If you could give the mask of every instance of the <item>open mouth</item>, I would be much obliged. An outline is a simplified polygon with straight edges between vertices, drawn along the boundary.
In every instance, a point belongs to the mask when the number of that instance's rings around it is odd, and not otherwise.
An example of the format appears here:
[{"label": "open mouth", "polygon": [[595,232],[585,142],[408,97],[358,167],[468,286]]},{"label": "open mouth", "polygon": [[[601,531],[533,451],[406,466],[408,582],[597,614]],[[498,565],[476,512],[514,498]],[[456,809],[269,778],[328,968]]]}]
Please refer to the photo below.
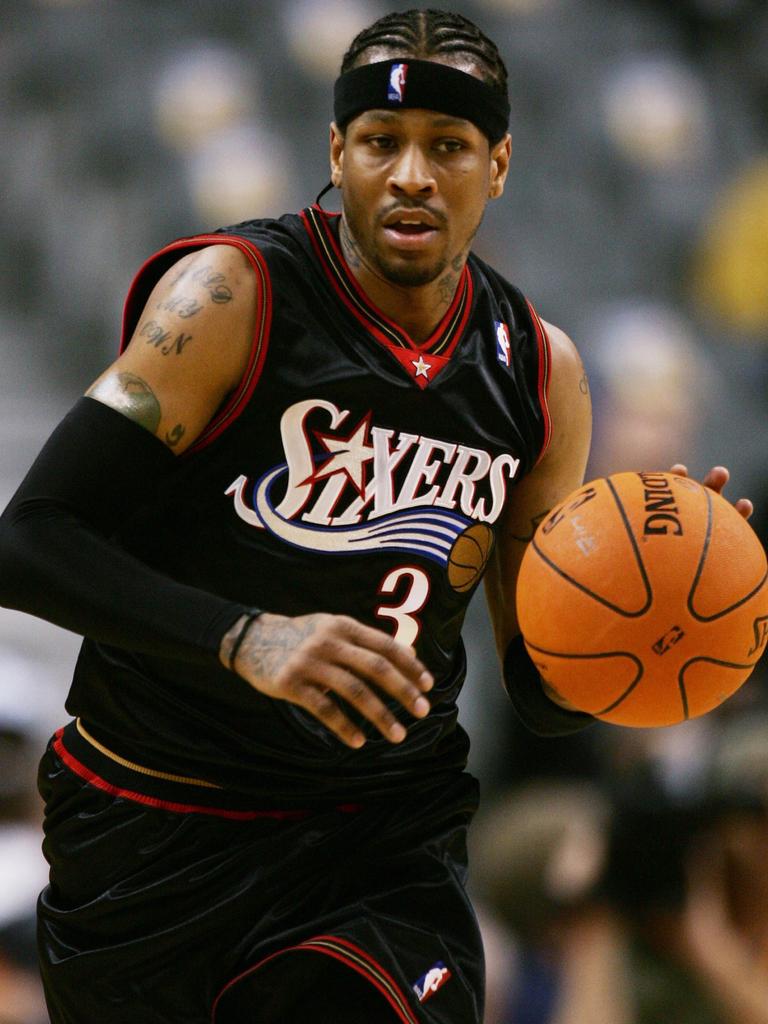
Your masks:
[{"label": "open mouth", "polygon": [[419,222],[397,221],[387,225],[387,228],[401,234],[409,235],[413,236],[424,235],[431,233],[436,230],[427,224]]},{"label": "open mouth", "polygon": [[384,231],[390,243],[401,250],[418,250],[425,246],[430,244],[437,234],[438,229],[428,216],[418,214],[410,216],[406,213],[394,213],[385,219],[383,226]]}]

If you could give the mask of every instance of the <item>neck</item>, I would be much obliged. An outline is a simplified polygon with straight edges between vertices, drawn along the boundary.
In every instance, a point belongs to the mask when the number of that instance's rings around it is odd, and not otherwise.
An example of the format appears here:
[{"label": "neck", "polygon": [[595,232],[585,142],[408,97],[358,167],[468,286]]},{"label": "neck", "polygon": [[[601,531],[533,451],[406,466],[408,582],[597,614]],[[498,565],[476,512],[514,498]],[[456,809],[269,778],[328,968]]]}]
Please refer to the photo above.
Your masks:
[{"label": "neck", "polygon": [[467,253],[462,253],[440,272],[434,280],[422,285],[406,285],[391,281],[366,262],[342,215],[340,229],[340,238],[343,254],[352,273],[374,305],[390,319],[399,325],[417,343],[423,342],[431,336],[453,300],[466,260]]}]

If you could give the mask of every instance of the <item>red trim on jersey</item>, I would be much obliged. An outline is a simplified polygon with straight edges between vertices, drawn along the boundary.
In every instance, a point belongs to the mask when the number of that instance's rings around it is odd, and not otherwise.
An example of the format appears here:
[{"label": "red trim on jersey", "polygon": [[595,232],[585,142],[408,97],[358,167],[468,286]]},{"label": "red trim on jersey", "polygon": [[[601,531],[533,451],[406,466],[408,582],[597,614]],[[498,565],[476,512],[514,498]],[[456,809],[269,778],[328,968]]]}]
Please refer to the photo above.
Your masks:
[{"label": "red trim on jersey", "polygon": [[152,807],[178,813],[197,813],[237,820],[251,820],[269,818],[280,820],[293,820],[307,817],[311,812],[302,809],[296,810],[265,810],[243,811],[176,802],[153,797],[114,785],[103,778],[72,755],[65,747],[63,741],[63,727],[56,731],[52,745],[58,756],[71,771],[97,788],[114,796],[128,799]]},{"label": "red trim on jersey", "polygon": [[257,285],[256,320],[248,363],[240,382],[225,405],[213,418],[186,452],[184,456],[200,450],[218,437],[241,413],[254,392],[262,371],[268,348],[272,313],[271,283],[267,266],[260,251],[246,240],[238,236],[221,234],[195,236],[175,241],[162,249],[145,261],[134,278],[127,295],[123,313],[120,349],[121,353],[125,350],[138,318],[134,309],[140,285],[144,286],[144,274],[155,262],[172,253],[182,253],[199,249],[209,245],[226,244],[238,248],[246,257],[254,270]]},{"label": "red trim on jersey", "polygon": [[450,306],[431,335],[422,343],[415,342],[403,328],[374,305],[351,271],[335,236],[330,228],[330,215],[319,207],[313,206],[300,215],[313,247],[334,291],[345,306],[376,340],[383,344],[394,355],[416,383],[423,389],[430,381],[422,376],[416,377],[405,354],[440,356],[440,364],[435,363],[435,376],[445,366],[461,338],[470,315],[474,293],[473,281],[469,267],[465,264]]},{"label": "red trim on jersey", "polygon": [[[212,1009],[211,1024],[216,1024],[216,1015],[219,1002],[226,993],[236,985],[276,958],[287,953],[302,951],[314,952],[329,956],[355,971],[377,989],[387,1001],[402,1024],[418,1024],[418,1020],[411,1010],[408,1001],[399,985],[373,957],[361,948],[350,942],[337,936],[325,935],[318,935],[295,945],[275,951],[228,982],[216,997]],[[322,993],[318,991],[318,997],[322,998]]]},{"label": "red trim on jersey", "polygon": [[[463,280],[466,284],[463,306],[460,311],[460,318],[457,325],[453,328],[454,332],[446,350],[440,352],[446,359],[450,358],[462,336],[470,315],[474,297],[474,284],[472,275],[467,264],[464,265]],[[460,284],[458,288],[451,308],[455,313],[455,308],[460,300],[459,294],[462,289]],[[439,346],[436,351],[440,351]]]},{"label": "red trim on jersey", "polygon": [[535,330],[539,352],[538,381],[538,396],[544,423],[544,434],[541,448],[535,464],[539,462],[546,452],[550,443],[552,431],[552,424],[548,401],[551,372],[551,348],[548,336],[543,324],[531,303],[526,299],[527,304]]}]

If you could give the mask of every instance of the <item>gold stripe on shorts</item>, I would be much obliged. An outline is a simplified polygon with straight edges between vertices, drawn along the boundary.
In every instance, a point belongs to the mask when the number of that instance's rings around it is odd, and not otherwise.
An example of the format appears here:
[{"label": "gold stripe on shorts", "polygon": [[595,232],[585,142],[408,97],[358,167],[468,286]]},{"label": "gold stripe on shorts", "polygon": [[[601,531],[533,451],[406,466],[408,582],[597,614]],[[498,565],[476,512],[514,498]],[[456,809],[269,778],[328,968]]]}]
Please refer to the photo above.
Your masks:
[{"label": "gold stripe on shorts", "polygon": [[225,787],[200,779],[173,774],[151,769],[128,760],[108,749],[89,733],[78,718],[76,722],[77,731],[86,741],[102,754],[121,766],[146,776],[168,781],[219,790]]}]

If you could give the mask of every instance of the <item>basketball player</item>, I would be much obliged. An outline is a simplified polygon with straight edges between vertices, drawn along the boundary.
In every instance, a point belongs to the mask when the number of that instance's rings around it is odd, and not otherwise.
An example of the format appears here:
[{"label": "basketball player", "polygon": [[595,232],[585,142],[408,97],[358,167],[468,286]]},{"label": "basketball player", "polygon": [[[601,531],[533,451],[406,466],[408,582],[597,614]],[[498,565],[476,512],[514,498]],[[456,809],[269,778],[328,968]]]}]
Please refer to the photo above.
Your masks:
[{"label": "basketball player", "polygon": [[337,83],[330,139],[332,182],[342,193],[341,217],[319,208],[176,241],[146,261],[127,297],[123,353],[94,383],[49,440],[3,517],[0,551],[1,600],[85,636],[66,707],[73,720],[54,735],[39,772],[51,882],[39,901],[41,966],[53,1024],[201,1024],[209,1022],[468,1024],[482,1020],[482,949],[465,890],[465,832],[476,805],[476,783],[466,772],[467,738],[456,722],[456,699],[466,672],[460,632],[466,605],[484,573],[507,689],[522,719],[537,732],[556,734],[582,728],[591,719],[549,700],[519,638],[514,611],[515,576],[526,543],[545,511],[582,481],[590,437],[590,404],[582,366],[568,337],[543,321],[520,292],[469,251],[487,202],[503,193],[510,155],[505,67],[494,44],[464,17],[432,10],[383,17],[353,40]]}]

